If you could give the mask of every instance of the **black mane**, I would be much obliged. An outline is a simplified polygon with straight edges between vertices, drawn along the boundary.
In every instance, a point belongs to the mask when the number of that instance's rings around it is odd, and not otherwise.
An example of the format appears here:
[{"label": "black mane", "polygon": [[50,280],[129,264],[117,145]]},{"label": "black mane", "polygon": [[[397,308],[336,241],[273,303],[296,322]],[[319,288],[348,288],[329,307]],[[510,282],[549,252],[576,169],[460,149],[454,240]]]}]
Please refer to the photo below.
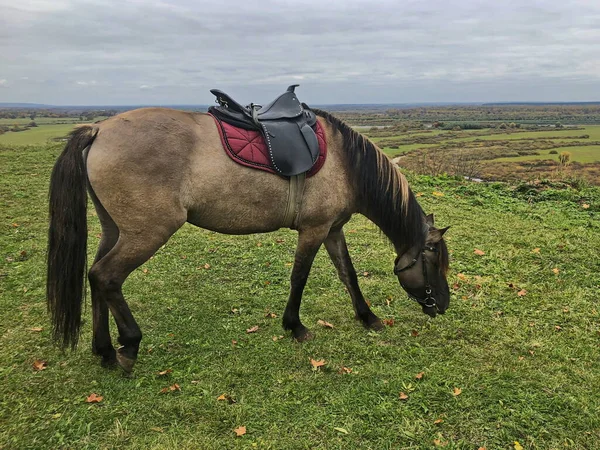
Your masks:
[{"label": "black mane", "polygon": [[367,138],[354,130],[339,119],[325,111],[317,109],[311,109],[319,116],[323,118],[333,126],[342,135],[344,151],[346,155],[345,162],[347,171],[351,179],[351,183],[355,186],[360,212],[374,222],[390,240],[399,252],[406,251],[415,246],[423,247],[425,238],[424,227],[424,214],[405,178],[385,155]]}]

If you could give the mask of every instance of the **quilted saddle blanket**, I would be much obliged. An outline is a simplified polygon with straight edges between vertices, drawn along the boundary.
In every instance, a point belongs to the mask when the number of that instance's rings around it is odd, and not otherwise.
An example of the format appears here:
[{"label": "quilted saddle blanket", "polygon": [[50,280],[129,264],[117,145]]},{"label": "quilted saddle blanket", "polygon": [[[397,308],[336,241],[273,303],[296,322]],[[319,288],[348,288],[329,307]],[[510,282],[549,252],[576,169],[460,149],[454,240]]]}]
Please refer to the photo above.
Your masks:
[{"label": "quilted saddle blanket", "polygon": [[[221,139],[223,147],[228,156],[236,162],[242,165],[276,174],[278,174],[271,161],[266,142],[260,131],[240,128],[220,120],[216,117],[212,116],[216,123]],[[325,161],[327,153],[327,147],[325,133],[318,120],[313,128],[316,134],[320,149],[320,153],[312,168],[306,173],[307,177],[315,175],[321,168]]]}]

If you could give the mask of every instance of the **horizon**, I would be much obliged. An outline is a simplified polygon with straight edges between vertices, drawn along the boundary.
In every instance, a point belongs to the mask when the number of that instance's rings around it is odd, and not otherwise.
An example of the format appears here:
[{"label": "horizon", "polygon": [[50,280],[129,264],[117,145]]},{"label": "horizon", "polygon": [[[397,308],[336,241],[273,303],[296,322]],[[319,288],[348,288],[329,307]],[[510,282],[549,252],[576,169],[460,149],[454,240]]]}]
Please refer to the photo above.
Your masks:
[{"label": "horizon", "polygon": [[291,84],[301,83],[298,95],[308,104],[333,105],[356,104],[490,103],[585,103],[600,90],[600,2],[544,0],[535,3],[456,0],[398,4],[392,1],[334,0],[327,2],[308,0],[301,3],[256,0],[221,3],[186,0],[141,0],[127,3],[95,0],[36,0],[28,2],[0,1],[3,13],[0,19],[0,102],[74,106],[79,105],[159,105],[212,104],[209,87],[221,88],[243,104],[270,100]]}]

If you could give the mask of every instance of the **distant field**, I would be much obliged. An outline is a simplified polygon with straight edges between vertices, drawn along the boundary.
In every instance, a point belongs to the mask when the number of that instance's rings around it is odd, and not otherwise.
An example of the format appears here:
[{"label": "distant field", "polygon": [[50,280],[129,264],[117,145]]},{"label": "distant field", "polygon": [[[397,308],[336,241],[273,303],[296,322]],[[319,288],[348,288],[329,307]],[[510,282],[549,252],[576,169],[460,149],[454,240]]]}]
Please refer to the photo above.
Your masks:
[{"label": "distant field", "polygon": [[570,160],[583,163],[600,162],[600,146],[577,146],[575,147],[570,147],[556,148],[552,150],[557,151],[557,154],[549,154],[550,150],[542,150],[539,155],[532,155],[513,157],[497,158],[492,161],[520,161],[543,160],[550,159],[556,161],[558,161],[559,154],[564,151],[571,153]]},{"label": "distant field", "polygon": [[41,125],[35,128],[31,128],[25,131],[17,132],[8,132],[0,135],[0,144],[11,145],[34,145],[45,144],[48,140],[65,136],[74,128],[75,124],[71,123],[72,124],[46,125]]}]

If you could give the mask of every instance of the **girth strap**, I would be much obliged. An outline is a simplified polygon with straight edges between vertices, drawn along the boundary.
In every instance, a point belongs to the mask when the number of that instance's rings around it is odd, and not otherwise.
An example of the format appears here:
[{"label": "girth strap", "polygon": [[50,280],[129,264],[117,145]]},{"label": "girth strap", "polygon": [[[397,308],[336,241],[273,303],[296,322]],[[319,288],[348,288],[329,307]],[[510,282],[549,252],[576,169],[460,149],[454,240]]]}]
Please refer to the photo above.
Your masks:
[{"label": "girth strap", "polygon": [[302,204],[303,195],[306,176],[306,172],[301,174],[289,177],[289,186],[287,204],[283,222],[283,227],[294,229],[296,229]]}]

